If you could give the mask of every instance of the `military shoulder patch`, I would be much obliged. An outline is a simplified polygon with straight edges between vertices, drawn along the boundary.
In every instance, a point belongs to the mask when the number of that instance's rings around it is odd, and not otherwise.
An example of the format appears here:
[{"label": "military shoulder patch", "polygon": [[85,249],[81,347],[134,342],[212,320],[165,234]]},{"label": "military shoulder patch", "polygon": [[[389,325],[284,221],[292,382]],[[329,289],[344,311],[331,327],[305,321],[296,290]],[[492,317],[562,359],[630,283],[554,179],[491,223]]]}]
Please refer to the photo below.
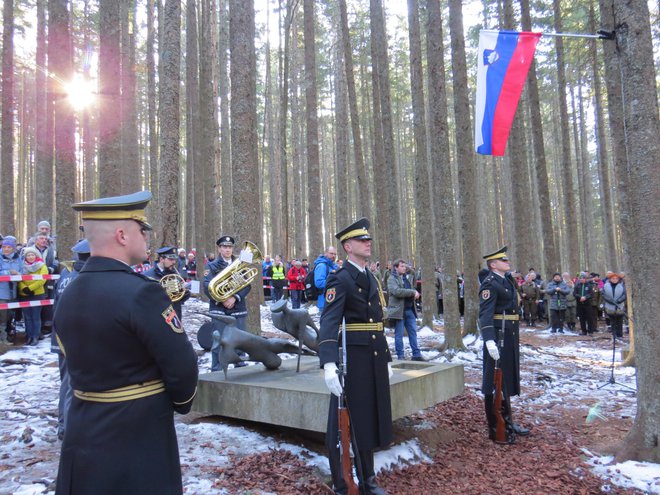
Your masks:
[{"label": "military shoulder patch", "polygon": [[485,300],[489,299],[490,295],[490,290],[483,290],[482,293],[482,299]]},{"label": "military shoulder patch", "polygon": [[164,317],[166,323],[171,327],[174,332],[179,333],[183,333],[184,331],[180,320],[174,308],[170,304],[162,313],[163,319]]},{"label": "military shoulder patch", "polygon": [[336,296],[336,290],[335,288],[331,288],[326,291],[326,302],[330,303],[334,301]]}]

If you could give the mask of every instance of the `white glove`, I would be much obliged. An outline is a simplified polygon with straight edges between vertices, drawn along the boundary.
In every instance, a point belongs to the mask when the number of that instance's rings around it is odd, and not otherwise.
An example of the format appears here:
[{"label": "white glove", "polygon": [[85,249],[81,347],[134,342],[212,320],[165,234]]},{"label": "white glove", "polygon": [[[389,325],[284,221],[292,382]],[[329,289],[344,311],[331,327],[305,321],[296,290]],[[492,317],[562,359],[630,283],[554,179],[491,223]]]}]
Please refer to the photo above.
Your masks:
[{"label": "white glove", "polygon": [[500,359],[500,356],[498,348],[494,340],[489,340],[485,342],[485,344],[488,352],[492,359],[496,361]]},{"label": "white glove", "polygon": [[338,397],[342,394],[342,386],[340,382],[339,377],[337,373],[337,367],[335,363],[329,362],[324,365],[324,377],[326,385],[331,393]]},{"label": "white glove", "polygon": [[392,364],[393,363],[389,362],[387,363],[388,369],[388,378],[391,379],[393,375]]}]

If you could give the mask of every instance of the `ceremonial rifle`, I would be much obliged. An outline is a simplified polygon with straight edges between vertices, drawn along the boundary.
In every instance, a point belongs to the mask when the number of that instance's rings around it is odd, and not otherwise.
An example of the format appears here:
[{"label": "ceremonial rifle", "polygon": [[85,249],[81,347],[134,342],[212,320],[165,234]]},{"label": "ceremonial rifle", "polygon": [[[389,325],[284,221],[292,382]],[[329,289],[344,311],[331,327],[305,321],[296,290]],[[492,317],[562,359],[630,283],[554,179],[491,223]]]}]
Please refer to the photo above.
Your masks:
[{"label": "ceremonial rifle", "polygon": [[350,443],[351,434],[350,417],[344,392],[344,379],[347,373],[346,325],[344,317],[342,324],[342,342],[341,359],[337,370],[342,388],[342,392],[338,400],[338,411],[339,447],[342,476],[346,484],[348,491],[348,495],[359,495],[358,485],[354,481],[352,473],[351,442]]},{"label": "ceremonial rifle", "polygon": [[[503,377],[502,370],[499,366],[499,359],[495,361],[494,375],[495,397],[493,408],[496,420],[495,443],[507,444],[506,426],[504,418],[502,414],[503,388]],[[504,325],[505,320],[503,318],[502,323],[502,338],[504,338]],[[497,347],[499,348],[499,337],[497,337],[496,342]]]}]

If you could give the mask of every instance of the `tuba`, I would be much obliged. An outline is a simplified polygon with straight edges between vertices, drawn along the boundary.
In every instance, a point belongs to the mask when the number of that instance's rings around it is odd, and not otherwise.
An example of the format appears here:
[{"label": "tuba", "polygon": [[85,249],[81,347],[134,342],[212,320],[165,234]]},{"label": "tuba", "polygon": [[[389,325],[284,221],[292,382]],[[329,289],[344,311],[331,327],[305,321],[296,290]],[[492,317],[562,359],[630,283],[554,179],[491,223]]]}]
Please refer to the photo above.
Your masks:
[{"label": "tuba", "polygon": [[164,275],[160,280],[160,284],[165,290],[167,294],[172,302],[176,302],[182,299],[186,295],[185,283],[184,279],[178,274],[172,274]]},{"label": "tuba", "polygon": [[[245,241],[240,256],[220,272],[209,282],[208,289],[210,296],[216,301],[222,303],[252,283],[255,278],[261,273],[261,269],[256,268],[251,264],[260,264],[262,260],[262,254],[256,245],[249,241]],[[251,262],[242,260],[251,257]]]}]

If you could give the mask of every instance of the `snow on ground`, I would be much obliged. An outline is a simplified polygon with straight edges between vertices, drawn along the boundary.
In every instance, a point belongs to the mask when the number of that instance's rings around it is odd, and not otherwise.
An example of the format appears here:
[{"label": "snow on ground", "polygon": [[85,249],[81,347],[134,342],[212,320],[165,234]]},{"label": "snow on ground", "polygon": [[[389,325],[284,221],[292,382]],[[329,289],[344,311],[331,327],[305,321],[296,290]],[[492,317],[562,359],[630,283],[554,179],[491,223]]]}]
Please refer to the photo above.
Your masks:
[{"label": "snow on ground", "polygon": [[[50,352],[50,343],[47,338],[34,347],[18,346],[0,356],[0,494],[28,495],[54,493],[60,444],[56,437],[59,378],[56,355]],[[635,417],[636,399],[620,384],[635,388],[635,369],[614,367],[615,384],[610,384],[612,351],[588,345],[587,338],[563,338],[561,345],[555,345],[559,336],[551,334],[548,330],[523,328],[521,332],[531,332],[543,345],[524,345],[521,351],[521,373],[525,393],[515,400],[520,407],[534,406],[548,411],[556,406],[582,408],[587,422],[596,422],[608,417]],[[177,415],[176,426],[179,441],[184,487],[187,494],[221,494],[226,492],[213,487],[212,467],[221,467],[227,464],[230,456],[243,455],[275,449],[287,450],[324,474],[329,474],[327,458],[300,445],[285,443],[232,422],[225,424],[219,417],[189,421]],[[604,490],[615,491],[615,487],[634,487],[649,493],[660,494],[660,465],[635,462],[612,464],[612,458],[585,451],[585,455],[594,472],[604,480]],[[427,327],[419,329],[418,337],[423,356],[432,361],[463,363],[467,373],[481,373],[482,339],[467,335],[464,339],[466,350],[449,355],[439,352],[445,337]],[[416,440],[409,440],[376,454],[376,470],[387,470],[397,466],[431,461]],[[207,308],[206,304],[194,299],[184,305],[184,324],[196,349],[201,355],[199,360],[200,372],[210,371],[210,353],[203,353],[196,340],[196,330],[209,319],[202,314]],[[272,333],[280,333],[273,327],[269,309],[265,305],[262,309],[262,331]],[[466,381],[468,391],[477,392],[478,384]],[[389,345],[394,348],[393,330],[386,333]],[[313,307],[311,314],[318,320],[317,310]],[[615,361],[621,361],[617,347]],[[409,353],[406,337],[404,342]]]}]

